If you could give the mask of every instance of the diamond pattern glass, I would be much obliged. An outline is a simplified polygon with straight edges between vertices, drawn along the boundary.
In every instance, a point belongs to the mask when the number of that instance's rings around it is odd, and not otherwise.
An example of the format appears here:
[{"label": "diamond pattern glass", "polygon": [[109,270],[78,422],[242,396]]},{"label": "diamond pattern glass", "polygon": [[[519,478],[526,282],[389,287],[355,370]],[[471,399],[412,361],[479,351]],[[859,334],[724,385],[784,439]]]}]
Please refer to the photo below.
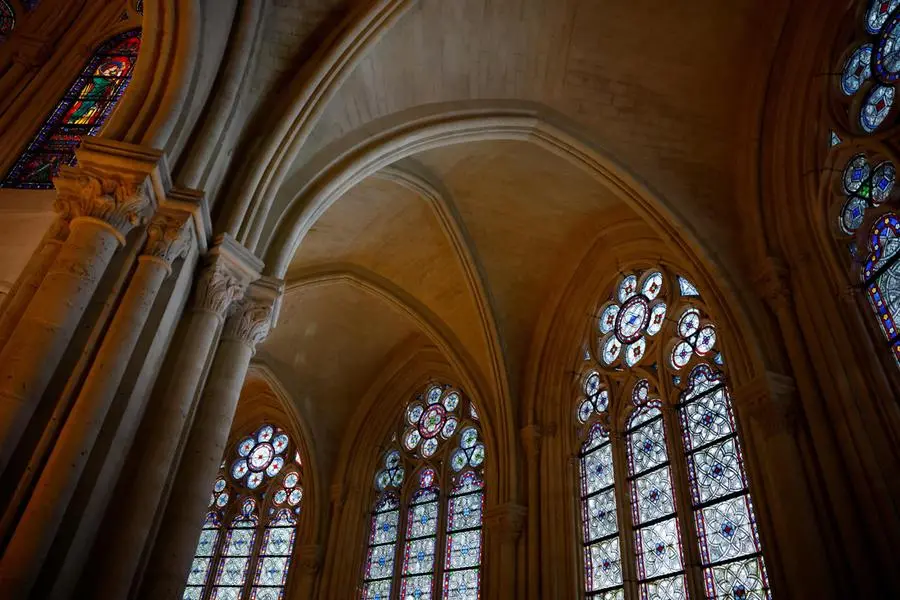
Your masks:
[{"label": "diamond pattern glass", "polygon": [[729,438],[698,451],[688,456],[688,464],[689,476],[691,480],[692,494],[695,504],[704,503],[734,492],[742,491],[746,486],[735,438]]},{"label": "diamond pattern glass", "polygon": [[721,387],[717,390],[702,397],[686,406],[682,412],[683,425],[686,432],[685,441],[685,450],[690,450],[729,435],[734,431],[731,415],[730,405],[725,388]]},{"label": "diamond pattern glass", "polygon": [[639,477],[632,481],[632,502],[635,525],[645,523],[674,513],[675,509],[669,468],[665,467]]},{"label": "diamond pattern glass", "polygon": [[584,456],[582,463],[582,494],[587,495],[593,493],[613,484],[614,479],[612,457],[611,445],[607,443],[595,450]]},{"label": "diamond pattern glass", "polygon": [[741,557],[758,551],[756,528],[747,496],[739,496],[702,509],[697,514],[698,535],[701,541],[701,551],[703,562],[707,564]]},{"label": "diamond pattern glass", "polygon": [[684,600],[688,598],[683,574],[658,580],[641,585],[640,591],[642,600]]},{"label": "diamond pattern glass", "polygon": [[677,572],[682,570],[682,562],[679,537],[679,528],[675,518],[671,518],[637,530],[635,534],[638,571],[638,577],[642,580]]},{"label": "diamond pattern glass", "polygon": [[[655,421],[649,422],[629,434],[628,454],[630,471],[632,475],[638,475],[663,463],[667,460],[667,453],[662,419],[658,417]],[[659,410],[655,411],[658,415]]]},{"label": "diamond pattern glass", "polygon": [[448,531],[457,531],[459,530],[480,527],[482,523],[483,499],[483,494],[479,492],[450,498],[449,502],[448,519]]},{"label": "diamond pattern glass", "polygon": [[708,598],[713,599],[772,600],[766,573],[761,558],[752,558],[750,559],[737,561],[703,570],[706,585]]},{"label": "diamond pattern glass", "polygon": [[585,554],[586,585],[588,592],[601,590],[622,585],[622,574],[619,541],[616,537],[585,547]]},{"label": "diamond pattern glass", "polygon": [[611,489],[587,498],[583,503],[584,541],[588,543],[614,534],[618,532],[615,496],[615,490]]}]

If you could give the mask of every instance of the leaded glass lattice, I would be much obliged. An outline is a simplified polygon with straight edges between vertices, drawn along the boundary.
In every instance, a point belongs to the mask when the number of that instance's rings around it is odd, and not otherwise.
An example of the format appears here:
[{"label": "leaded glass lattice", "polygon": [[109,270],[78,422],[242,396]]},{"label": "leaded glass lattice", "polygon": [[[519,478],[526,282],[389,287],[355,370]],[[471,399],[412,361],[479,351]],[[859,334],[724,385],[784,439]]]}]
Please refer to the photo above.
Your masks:
[{"label": "leaded glass lattice", "polygon": [[15,13],[11,6],[7,0],[0,0],[0,42],[4,41],[12,32],[15,26]]},{"label": "leaded glass lattice", "polygon": [[58,174],[60,166],[75,164],[75,150],[85,136],[97,134],[113,110],[129,84],[140,47],[141,29],[135,29],[115,36],[98,48],[93,56],[48,117],[38,132],[3,180],[0,187],[31,189],[49,189],[53,187],[51,179]]}]

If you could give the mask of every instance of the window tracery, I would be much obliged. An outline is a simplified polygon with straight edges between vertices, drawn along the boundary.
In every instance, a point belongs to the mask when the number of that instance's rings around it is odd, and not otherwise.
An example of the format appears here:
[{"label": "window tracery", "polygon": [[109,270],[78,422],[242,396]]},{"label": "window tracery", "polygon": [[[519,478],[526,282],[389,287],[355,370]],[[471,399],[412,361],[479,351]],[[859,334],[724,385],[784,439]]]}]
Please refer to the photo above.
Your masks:
[{"label": "window tracery", "polygon": [[[694,283],[664,267],[622,274],[608,302],[601,304],[584,355],[579,397],[574,407],[574,420],[580,437],[579,470],[585,598],[608,600],[629,598],[632,593],[643,600],[699,597],[772,599],[728,388],[725,361],[718,349],[717,330]],[[610,306],[617,305],[643,293],[648,305],[665,305],[666,316],[652,334],[646,331],[646,346],[640,360],[632,366],[623,360],[607,361],[604,353],[623,308],[610,319]],[[702,575],[703,586],[694,583],[688,573],[693,570]],[[638,582],[634,589],[623,583],[630,580]]]},{"label": "window tracery", "polygon": [[279,600],[283,598],[292,558],[298,519],[302,503],[302,466],[300,456],[287,433],[272,424],[263,424],[251,435],[244,436],[235,443],[229,457],[223,462],[211,493],[208,510],[183,595],[184,600]]},{"label": "window tracery", "polygon": [[429,385],[407,405],[374,478],[375,498],[372,511],[360,595],[364,600],[412,599],[477,600],[480,596],[484,491],[483,468],[486,450],[481,438],[479,420],[473,404],[460,390],[445,384],[434,383]]},{"label": "window tracery", "polygon": [[833,154],[832,161],[837,163],[833,197],[835,219],[834,234],[836,241],[849,253],[852,276],[862,290],[896,361],[900,364],[900,340],[895,324],[900,315],[900,268],[895,261],[897,251],[895,239],[897,232],[896,158],[893,146],[896,135],[895,87],[900,77],[900,0],[867,0],[858,4],[858,10],[847,22],[849,43],[841,48],[843,54],[835,59],[839,67],[836,77],[838,91],[831,96],[838,108],[829,112],[830,121],[828,151]]},{"label": "window tracery", "polygon": [[0,187],[28,189],[49,189],[53,187],[52,178],[58,174],[60,166],[75,164],[75,150],[85,136],[97,134],[121,98],[130,82],[140,46],[141,30],[135,29],[114,36],[100,46],[39,129],[35,136],[0,183]]},{"label": "window tracery", "polygon": [[15,18],[15,13],[12,7],[7,0],[0,0],[0,42],[4,41],[13,32],[16,23]]}]

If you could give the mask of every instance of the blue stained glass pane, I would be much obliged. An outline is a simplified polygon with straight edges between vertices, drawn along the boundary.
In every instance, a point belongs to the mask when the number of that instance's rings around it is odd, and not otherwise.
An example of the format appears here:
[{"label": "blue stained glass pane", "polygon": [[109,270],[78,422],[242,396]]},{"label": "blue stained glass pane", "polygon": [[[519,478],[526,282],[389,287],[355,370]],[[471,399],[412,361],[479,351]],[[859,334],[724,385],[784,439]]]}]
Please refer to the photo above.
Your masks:
[{"label": "blue stained glass pane", "polygon": [[294,531],[293,527],[268,527],[265,533],[262,546],[261,553],[267,555],[289,555],[293,547]]},{"label": "blue stained glass pane", "polygon": [[249,556],[251,552],[255,535],[255,530],[246,528],[232,528],[227,535],[223,555],[228,556]]},{"label": "blue stained glass pane", "polygon": [[374,515],[372,531],[370,537],[370,543],[377,544],[381,544],[395,541],[397,538],[397,529],[399,517],[399,511],[396,510]]},{"label": "blue stained glass pane", "polygon": [[207,557],[196,557],[193,562],[191,569],[189,572],[187,583],[189,586],[194,585],[202,586],[206,583],[207,577],[211,564],[211,558]]},{"label": "blue stained glass pane", "polygon": [[685,437],[685,447],[688,451],[731,434],[734,430],[729,400],[725,388],[721,386],[719,389],[687,404],[681,410],[683,429],[688,433]]},{"label": "blue stained glass pane", "polygon": [[430,502],[424,504],[416,505],[410,508],[408,519],[407,534],[407,538],[415,538],[433,535],[437,532],[438,507],[436,502]]},{"label": "blue stained glass pane", "polygon": [[444,577],[443,587],[445,600],[478,600],[479,596],[480,573],[478,569],[467,569],[469,570],[454,571],[446,573]]},{"label": "blue stained glass pane", "polygon": [[747,496],[740,496],[704,508],[696,512],[698,534],[701,544],[701,557],[705,565],[742,557],[760,551],[754,516]]},{"label": "blue stained glass pane", "polygon": [[842,142],[842,139],[833,131],[831,131],[830,136],[830,142],[829,140],[830,147],[834,147],[838,145]]},{"label": "blue stained glass pane", "polygon": [[683,575],[677,575],[648,583],[642,584],[640,588],[641,600],[686,600],[688,597],[685,584],[685,580]]},{"label": "blue stained glass pane", "polygon": [[449,501],[448,516],[448,531],[454,531],[471,528],[480,527],[482,523],[483,497],[483,493],[474,493],[461,496],[451,497]]},{"label": "blue stained glass pane", "polygon": [[381,579],[393,576],[394,566],[395,544],[387,544],[387,545],[371,547],[368,552],[366,566],[366,579]]},{"label": "blue stained glass pane", "polygon": [[614,480],[611,445],[607,443],[597,449],[592,451],[582,458],[582,489],[583,495],[588,495],[613,484]]},{"label": "blue stained glass pane", "polygon": [[876,73],[881,80],[886,83],[895,83],[900,77],[900,16],[894,16],[888,23],[878,41],[873,62]]},{"label": "blue stained glass pane", "polygon": [[201,533],[196,550],[196,556],[212,556],[215,551],[216,543],[218,536],[218,531],[214,529],[204,529]]},{"label": "blue stained glass pane", "polygon": [[864,278],[868,280],[872,279],[878,270],[885,266],[887,262],[900,252],[900,221],[892,212],[884,215],[874,224],[869,237],[870,253],[865,265]]},{"label": "blue stained glass pane", "polygon": [[283,587],[263,587],[259,588],[255,587],[251,590],[250,600],[283,600],[284,596],[284,588]]},{"label": "blue stained glass pane", "polygon": [[892,341],[898,336],[898,325],[897,320],[900,315],[900,262],[895,262],[878,277],[875,282],[868,286],[867,290],[870,302],[878,318],[887,339]]},{"label": "blue stained glass pane", "polygon": [[629,475],[638,475],[663,463],[667,460],[667,454],[662,419],[657,419],[628,434]]},{"label": "blue stained glass pane", "polygon": [[849,57],[845,63],[842,71],[841,80],[841,88],[843,93],[848,96],[854,95],[871,76],[871,61],[873,49],[872,44],[864,44],[855,50]]},{"label": "blue stained glass pane", "polygon": [[244,582],[249,564],[249,557],[228,557],[222,559],[217,575],[216,586],[242,586]]},{"label": "blue stained glass pane", "polygon": [[432,574],[413,577],[407,577],[402,580],[400,596],[401,600],[431,600],[432,596]]},{"label": "blue stained glass pane", "polygon": [[681,296],[689,297],[694,296],[700,296],[699,292],[695,285],[684,277],[678,276],[677,279]]},{"label": "blue stained glass pane", "polygon": [[639,579],[648,579],[677,572],[682,570],[682,562],[677,519],[672,518],[635,531],[638,573]]},{"label": "blue stained glass pane", "polygon": [[881,204],[888,200],[892,191],[896,180],[896,170],[892,163],[888,161],[884,161],[877,166],[873,172],[871,184],[871,190],[872,202],[877,205]]},{"label": "blue stained glass pane", "polygon": [[470,531],[448,534],[446,545],[446,556],[445,567],[448,569],[458,569],[474,567],[479,565],[481,561],[481,530]]},{"label": "blue stained glass pane", "polygon": [[282,586],[285,582],[288,568],[289,558],[285,556],[265,556],[260,559],[257,570],[255,585],[266,586]]},{"label": "blue stained glass pane", "polygon": [[714,499],[746,488],[746,482],[744,476],[738,447],[734,438],[730,438],[688,456],[689,475],[691,480],[694,504],[704,503]]},{"label": "blue stained glass pane", "polygon": [[586,544],[593,541],[613,534],[618,531],[615,495],[615,490],[612,488],[606,491],[587,498],[582,504],[584,529],[584,540]]},{"label": "blue stained glass pane", "polygon": [[893,86],[876,85],[871,90],[865,100],[859,115],[860,124],[865,131],[869,133],[873,132],[882,124],[889,113],[892,106],[895,92]]},{"label": "blue stained glass pane", "polygon": [[424,538],[407,542],[404,557],[404,574],[412,574],[427,573],[432,571],[434,566],[435,538]]},{"label": "blue stained glass pane", "polygon": [[610,590],[587,595],[590,600],[624,600],[624,592],[622,588]]},{"label": "blue stained glass pane", "polygon": [[622,585],[622,573],[620,551],[618,538],[613,538],[585,547],[586,588],[588,592],[602,590]]},{"label": "blue stained glass pane", "polygon": [[182,600],[202,600],[203,592],[204,587],[194,587],[188,586],[185,590],[182,597]]},{"label": "blue stained glass pane", "polygon": [[865,22],[867,31],[871,34],[875,34],[879,33],[891,14],[900,4],[900,0],[872,0],[866,14]]},{"label": "blue stained glass pane", "polygon": [[211,597],[211,600],[240,600],[241,587],[218,587],[213,590]]},{"label": "blue stained glass pane", "polygon": [[687,388],[681,398],[681,402],[687,402],[714,389],[719,385],[724,383],[724,378],[721,373],[715,372],[708,365],[700,364],[692,369],[687,382]]},{"label": "blue stained glass pane", "polygon": [[842,209],[840,220],[841,229],[847,234],[852,235],[862,224],[867,205],[864,199],[857,196],[852,196],[847,200]]},{"label": "blue stained glass pane", "polygon": [[391,580],[383,580],[385,581],[366,582],[363,587],[363,600],[389,600],[391,587]]},{"label": "blue stained glass pane", "polygon": [[664,467],[635,479],[631,485],[633,514],[636,525],[675,513],[670,475],[668,467]]},{"label": "blue stained glass pane", "polygon": [[704,576],[708,598],[716,600],[738,598],[749,600],[768,600],[772,598],[764,565],[762,559],[752,558],[729,563],[704,570]]}]

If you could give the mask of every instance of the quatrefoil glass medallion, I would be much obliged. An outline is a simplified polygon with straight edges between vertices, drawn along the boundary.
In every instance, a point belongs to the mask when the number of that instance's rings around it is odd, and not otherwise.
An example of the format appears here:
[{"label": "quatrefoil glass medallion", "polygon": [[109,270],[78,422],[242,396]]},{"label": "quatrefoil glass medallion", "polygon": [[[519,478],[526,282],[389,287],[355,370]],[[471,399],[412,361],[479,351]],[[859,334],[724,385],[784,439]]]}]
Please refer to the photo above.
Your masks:
[{"label": "quatrefoil glass medallion", "polygon": [[602,337],[599,344],[599,349],[603,362],[609,366],[623,360],[627,366],[634,366],[643,358],[647,348],[646,335],[653,336],[661,330],[667,310],[665,302],[658,298],[663,288],[663,275],[658,271],[651,271],[644,274],[639,280],[636,274],[627,274],[618,285],[616,296],[617,300],[611,300],[602,307],[598,326]]}]

